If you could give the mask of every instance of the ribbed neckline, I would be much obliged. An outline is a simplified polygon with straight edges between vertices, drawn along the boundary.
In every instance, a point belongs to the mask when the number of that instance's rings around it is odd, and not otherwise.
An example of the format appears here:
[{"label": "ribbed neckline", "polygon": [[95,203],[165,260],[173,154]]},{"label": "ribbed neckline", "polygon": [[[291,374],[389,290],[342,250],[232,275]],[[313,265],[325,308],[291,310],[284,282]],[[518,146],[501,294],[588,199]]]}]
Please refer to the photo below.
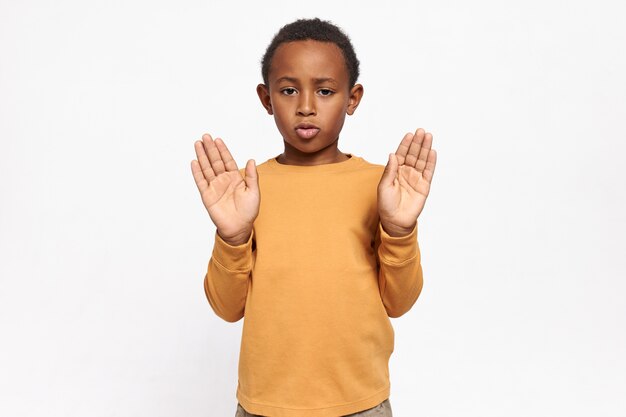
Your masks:
[{"label": "ribbed neckline", "polygon": [[274,170],[283,172],[316,173],[334,172],[350,170],[350,169],[363,163],[364,161],[362,158],[350,153],[346,153],[351,157],[348,159],[340,162],[316,165],[309,166],[281,164],[277,160],[278,156],[272,158],[268,160],[268,165]]}]

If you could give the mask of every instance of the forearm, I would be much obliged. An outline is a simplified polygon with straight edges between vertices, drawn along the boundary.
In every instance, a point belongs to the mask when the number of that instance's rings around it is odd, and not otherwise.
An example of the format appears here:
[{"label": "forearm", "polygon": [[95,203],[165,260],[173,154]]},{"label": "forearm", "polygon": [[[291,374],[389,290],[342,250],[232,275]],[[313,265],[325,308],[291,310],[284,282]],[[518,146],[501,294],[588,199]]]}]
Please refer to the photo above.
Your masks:
[{"label": "forearm", "polygon": [[399,317],[409,311],[419,296],[423,286],[423,277],[420,252],[417,240],[417,223],[409,233],[401,236],[391,236],[379,225],[380,244],[377,249],[379,264],[379,286],[382,300],[389,317]]},{"label": "forearm", "polygon": [[217,315],[226,321],[233,322],[237,321],[244,316],[245,304],[253,261],[252,245],[253,241],[253,232],[249,237],[247,241],[239,245],[229,245],[216,232],[214,248],[208,267],[204,282],[205,293],[212,308]]}]

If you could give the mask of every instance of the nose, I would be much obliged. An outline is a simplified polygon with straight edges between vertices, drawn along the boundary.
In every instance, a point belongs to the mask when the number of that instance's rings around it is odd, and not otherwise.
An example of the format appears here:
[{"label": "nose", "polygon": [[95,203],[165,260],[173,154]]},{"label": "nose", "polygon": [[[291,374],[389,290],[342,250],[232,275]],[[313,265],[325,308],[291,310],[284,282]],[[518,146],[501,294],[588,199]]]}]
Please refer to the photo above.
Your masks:
[{"label": "nose", "polygon": [[302,92],[299,97],[297,112],[299,114],[297,115],[306,116],[316,115],[315,105],[314,94],[307,92]]}]

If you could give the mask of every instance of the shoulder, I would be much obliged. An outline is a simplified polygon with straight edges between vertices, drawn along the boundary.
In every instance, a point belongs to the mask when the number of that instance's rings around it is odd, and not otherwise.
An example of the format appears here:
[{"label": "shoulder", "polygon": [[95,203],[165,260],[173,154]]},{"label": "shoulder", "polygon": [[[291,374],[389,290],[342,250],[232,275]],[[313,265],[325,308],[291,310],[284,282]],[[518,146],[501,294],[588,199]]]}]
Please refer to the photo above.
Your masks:
[{"label": "shoulder", "polygon": [[363,166],[369,168],[369,169],[380,170],[384,170],[385,166],[385,165],[380,164],[371,162],[362,157],[356,156],[355,157],[361,160]]},{"label": "shoulder", "polygon": [[360,172],[365,176],[370,175],[375,176],[379,178],[382,174],[386,166],[381,164],[371,162],[362,157],[354,156],[355,158],[359,159],[359,162],[357,171]]},{"label": "shoulder", "polygon": [[[260,175],[267,170],[269,162],[269,159],[265,161],[256,165],[257,171],[259,175]],[[243,164],[243,167],[238,169],[240,173],[245,179],[245,164],[247,163],[247,159]]]}]

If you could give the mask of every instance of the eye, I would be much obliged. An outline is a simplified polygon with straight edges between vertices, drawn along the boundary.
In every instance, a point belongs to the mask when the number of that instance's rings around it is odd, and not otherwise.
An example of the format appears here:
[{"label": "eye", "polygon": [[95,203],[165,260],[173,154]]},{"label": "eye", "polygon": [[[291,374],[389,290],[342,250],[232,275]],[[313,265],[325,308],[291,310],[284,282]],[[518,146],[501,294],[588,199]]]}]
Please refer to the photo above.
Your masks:
[{"label": "eye", "polygon": [[329,96],[335,93],[331,90],[329,89],[320,89],[319,92],[320,95],[325,96]]},{"label": "eye", "polygon": [[294,95],[297,91],[293,88],[286,88],[280,91],[286,95]]}]

